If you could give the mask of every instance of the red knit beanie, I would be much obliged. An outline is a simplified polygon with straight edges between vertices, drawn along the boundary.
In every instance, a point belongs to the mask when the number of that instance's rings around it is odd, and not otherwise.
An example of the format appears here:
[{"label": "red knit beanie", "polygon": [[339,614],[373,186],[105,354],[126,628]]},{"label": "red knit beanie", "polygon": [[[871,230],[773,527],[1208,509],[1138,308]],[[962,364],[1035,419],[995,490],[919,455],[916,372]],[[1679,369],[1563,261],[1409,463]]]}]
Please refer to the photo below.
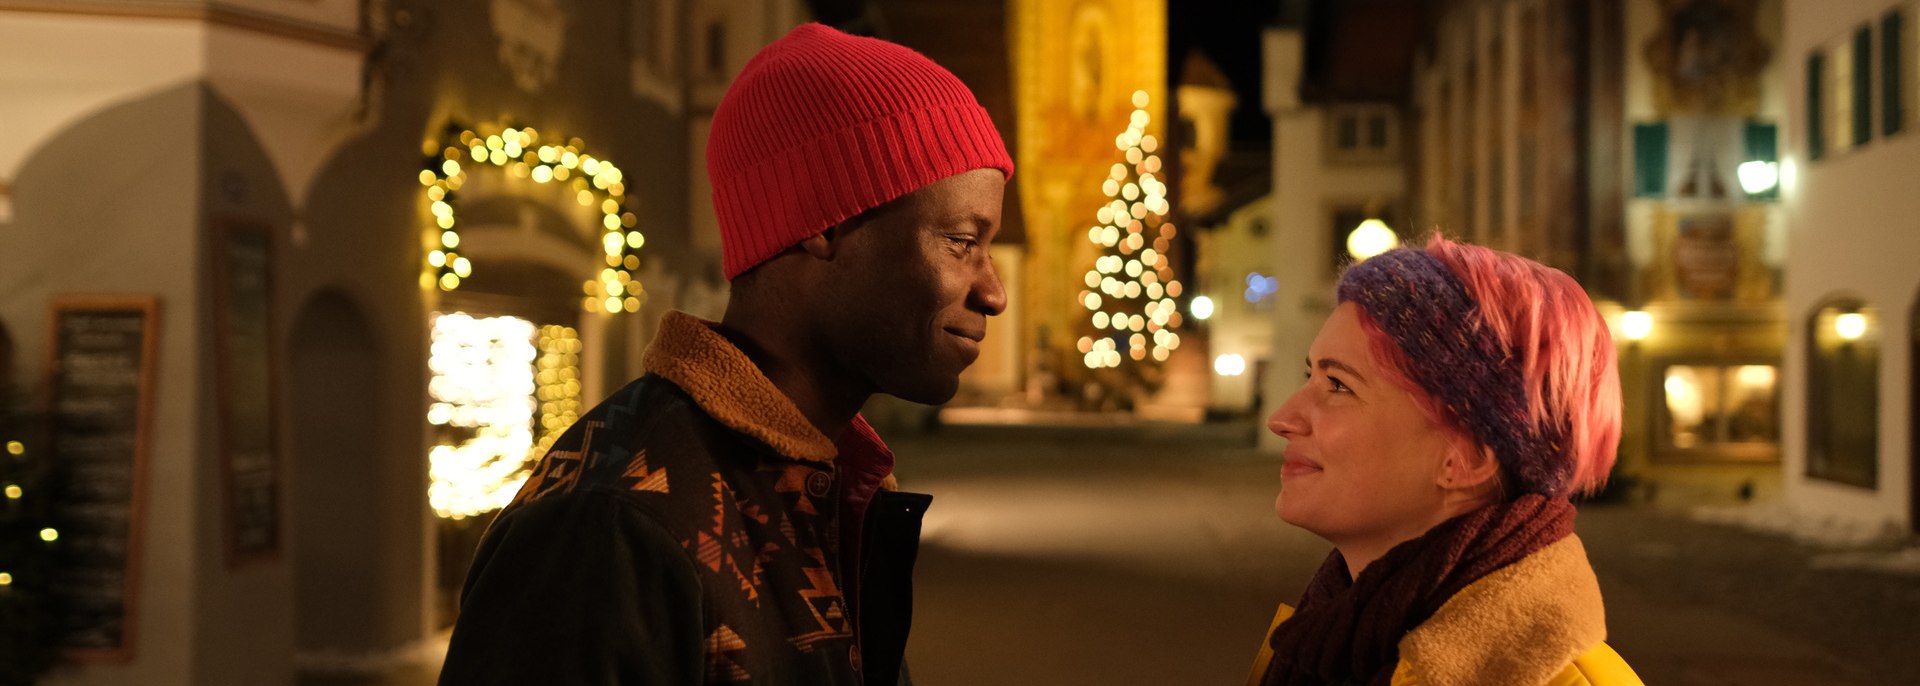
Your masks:
[{"label": "red knit beanie", "polygon": [[977,169],[994,167],[1011,178],[1013,163],[991,119],[966,86],[950,72],[909,48],[876,39],[850,35],[817,23],[807,23],[761,50],[740,72],[714,113],[707,149],[707,167],[722,240],[724,271],[730,280],[798,242],[865,211],[947,177]]}]

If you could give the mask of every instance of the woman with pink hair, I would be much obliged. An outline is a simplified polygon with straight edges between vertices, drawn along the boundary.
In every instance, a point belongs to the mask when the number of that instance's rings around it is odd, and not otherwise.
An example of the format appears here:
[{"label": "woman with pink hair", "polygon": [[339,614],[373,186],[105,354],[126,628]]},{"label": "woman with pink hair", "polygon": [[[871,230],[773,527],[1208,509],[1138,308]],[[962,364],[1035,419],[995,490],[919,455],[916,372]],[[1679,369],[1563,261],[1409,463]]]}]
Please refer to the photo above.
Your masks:
[{"label": "woman with pink hair", "polygon": [[1270,418],[1269,429],[1287,439],[1277,510],[1282,519],[1335,545],[1295,607],[1281,605],[1249,677],[1249,685],[1639,685],[1640,679],[1606,643],[1600,590],[1574,528],[1574,492],[1592,493],[1606,480],[1620,435],[1621,395],[1613,348],[1606,324],[1580,286],[1568,275],[1522,257],[1435,237],[1423,248],[1398,248],[1347,268],[1338,285],[1338,305],[1310,346],[1305,384]]}]

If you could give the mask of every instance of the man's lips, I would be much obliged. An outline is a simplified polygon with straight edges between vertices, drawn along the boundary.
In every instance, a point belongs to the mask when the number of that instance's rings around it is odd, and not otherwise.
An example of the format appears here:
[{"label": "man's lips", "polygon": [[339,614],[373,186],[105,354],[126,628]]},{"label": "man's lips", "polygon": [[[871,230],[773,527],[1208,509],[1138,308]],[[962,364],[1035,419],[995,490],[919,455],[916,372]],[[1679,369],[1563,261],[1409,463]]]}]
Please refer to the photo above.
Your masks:
[{"label": "man's lips", "polygon": [[984,330],[965,329],[949,327],[944,330],[957,337],[976,343],[983,341],[985,333]]}]

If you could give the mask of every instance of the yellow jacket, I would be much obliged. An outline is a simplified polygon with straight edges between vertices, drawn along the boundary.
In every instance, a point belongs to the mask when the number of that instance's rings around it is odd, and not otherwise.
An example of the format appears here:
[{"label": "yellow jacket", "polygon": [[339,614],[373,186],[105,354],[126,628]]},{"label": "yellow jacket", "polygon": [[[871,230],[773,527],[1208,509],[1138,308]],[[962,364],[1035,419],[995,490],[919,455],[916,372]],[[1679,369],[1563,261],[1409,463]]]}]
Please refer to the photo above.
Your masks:
[{"label": "yellow jacket", "polygon": [[[1604,614],[1597,583],[1578,538],[1570,536],[1467,586],[1442,606],[1433,616],[1400,639],[1400,659],[1390,682],[1395,686],[1645,686],[1625,661],[1605,641]],[[1248,678],[1248,686],[1257,686],[1273,656],[1268,641],[1263,640]],[[1292,606],[1281,605],[1266,636],[1294,613]]]}]

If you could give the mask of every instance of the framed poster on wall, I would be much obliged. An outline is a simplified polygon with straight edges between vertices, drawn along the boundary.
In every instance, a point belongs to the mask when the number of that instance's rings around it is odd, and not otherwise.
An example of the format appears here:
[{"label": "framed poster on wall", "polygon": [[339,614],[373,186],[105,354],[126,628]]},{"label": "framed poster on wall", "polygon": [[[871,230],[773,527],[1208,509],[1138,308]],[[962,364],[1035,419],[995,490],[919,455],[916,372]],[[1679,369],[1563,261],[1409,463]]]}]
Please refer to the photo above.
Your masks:
[{"label": "framed poster on wall", "polygon": [[66,609],[59,642],[71,658],[84,661],[127,661],[133,657],[138,602],[145,485],[150,441],[159,320],[157,299],[146,297],[59,298],[52,306],[49,353],[49,447],[55,466],[66,483],[52,513],[61,526],[57,559],[60,573],[52,589]]},{"label": "framed poster on wall", "polygon": [[273,374],[271,262],[271,231],[259,225],[221,220],[212,226],[213,321],[218,387],[219,437],[223,482],[228,565],[236,565],[277,556],[281,543],[281,495],[275,426],[277,387]]}]

